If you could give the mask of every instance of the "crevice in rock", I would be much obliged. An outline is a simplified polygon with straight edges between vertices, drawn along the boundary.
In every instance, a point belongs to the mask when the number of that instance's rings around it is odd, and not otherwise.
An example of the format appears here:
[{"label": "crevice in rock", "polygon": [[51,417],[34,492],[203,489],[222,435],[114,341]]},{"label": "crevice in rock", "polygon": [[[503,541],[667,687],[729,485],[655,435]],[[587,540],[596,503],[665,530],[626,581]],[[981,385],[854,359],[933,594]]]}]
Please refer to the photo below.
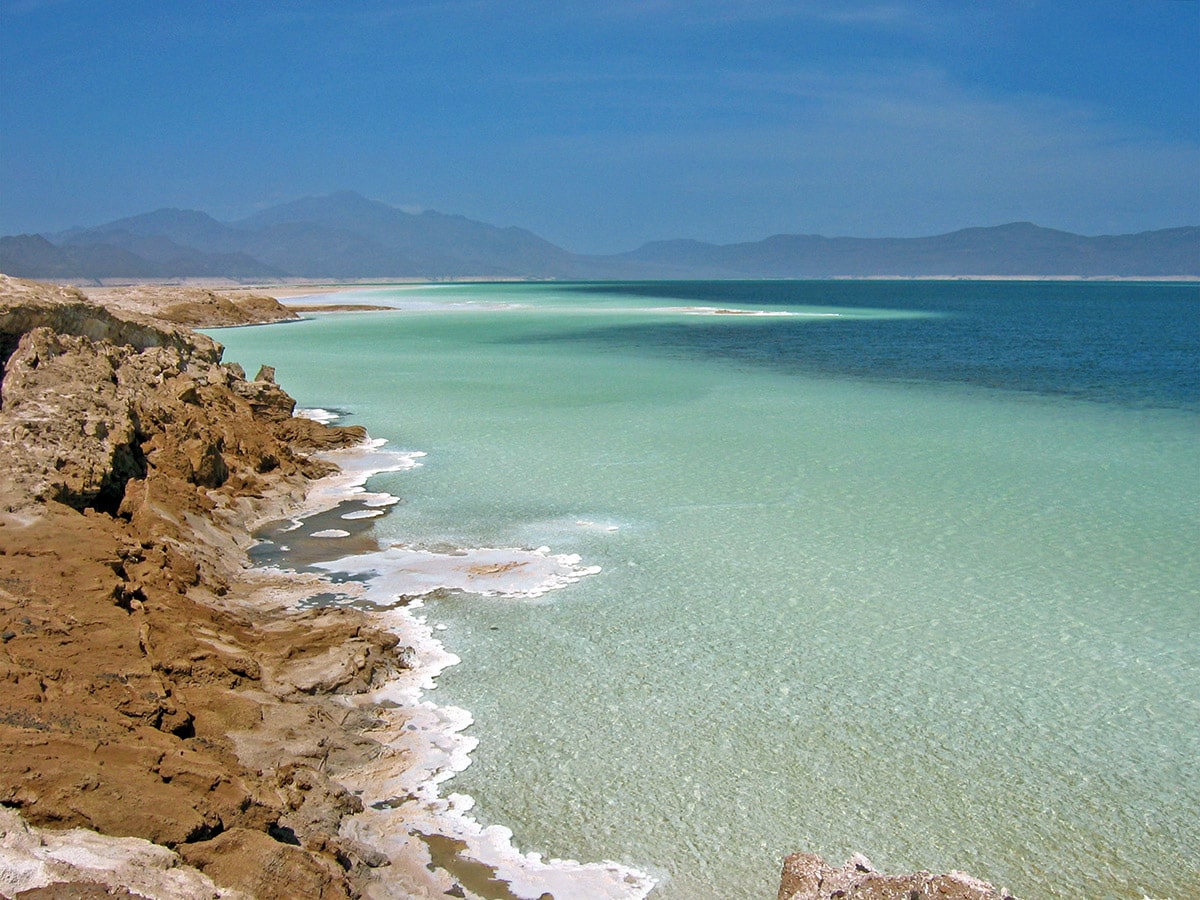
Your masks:
[{"label": "crevice in rock", "polygon": [[212,839],[223,833],[225,829],[223,823],[218,821],[214,824],[206,823],[196,828],[185,837],[184,843],[197,843],[207,841]]},{"label": "crevice in rock", "polygon": [[90,507],[111,516],[116,516],[124,497],[128,480],[145,478],[147,473],[147,459],[137,439],[116,449],[113,458],[113,465],[102,481],[100,489]]},{"label": "crevice in rock", "polygon": [[3,380],[8,361],[15,352],[18,346],[23,332],[19,333],[0,331],[0,408],[3,408]]},{"label": "crevice in rock", "polygon": [[301,842],[292,828],[277,823],[272,825],[268,828],[268,834],[278,842],[294,846],[301,846]]},{"label": "crevice in rock", "polygon": [[135,479],[145,479],[148,469],[148,461],[139,440],[136,436],[131,442],[114,447],[110,467],[104,472],[97,490],[84,492],[74,491],[63,485],[52,498],[81,512],[90,509],[116,518],[124,500],[128,481]]}]

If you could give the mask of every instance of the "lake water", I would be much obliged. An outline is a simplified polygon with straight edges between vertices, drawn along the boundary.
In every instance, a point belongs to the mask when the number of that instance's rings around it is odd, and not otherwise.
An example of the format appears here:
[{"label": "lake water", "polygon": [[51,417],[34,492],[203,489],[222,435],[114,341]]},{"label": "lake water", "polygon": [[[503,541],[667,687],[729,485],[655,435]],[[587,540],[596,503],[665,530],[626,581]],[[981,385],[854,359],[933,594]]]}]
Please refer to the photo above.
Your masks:
[{"label": "lake water", "polygon": [[860,851],[883,869],[965,870],[1028,898],[1200,897],[1200,288],[1186,284],[869,281],[443,285],[356,292],[319,299],[392,304],[398,311],[322,315],[305,322],[214,333],[248,372],[267,362],[301,405],[339,410],[393,447],[426,451],[420,469],[377,476],[370,486],[403,498],[374,528],[381,541],[426,547],[550,547],[601,571],[534,600],[451,595],[426,604],[443,643],[463,661],[443,673],[428,699],[470,710],[479,744],[470,767],[446,787],[475,797],[477,819],[510,827],[520,848],[554,856],[629,863],[661,879],[653,898],[772,898],[782,856],[804,848],[838,863]]}]

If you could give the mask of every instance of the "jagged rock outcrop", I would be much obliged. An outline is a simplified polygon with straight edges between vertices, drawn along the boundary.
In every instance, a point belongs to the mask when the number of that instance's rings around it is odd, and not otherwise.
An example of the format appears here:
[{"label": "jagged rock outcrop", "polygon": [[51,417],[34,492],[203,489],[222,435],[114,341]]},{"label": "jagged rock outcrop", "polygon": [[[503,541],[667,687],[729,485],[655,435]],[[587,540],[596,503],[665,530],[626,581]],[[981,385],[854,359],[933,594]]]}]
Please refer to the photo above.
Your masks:
[{"label": "jagged rock outcrop", "polygon": [[202,327],[207,328],[270,323],[295,320],[299,318],[296,312],[286,307],[273,297],[247,292],[216,291],[205,288],[177,286],[156,286],[108,288],[94,294],[102,298],[105,303],[116,306],[125,311],[190,328]]},{"label": "jagged rock outcrop", "polygon": [[788,856],[784,863],[778,900],[1015,900],[1006,892],[995,888],[990,884],[961,873],[933,874],[926,872],[898,875],[888,875],[878,872],[864,856],[855,855],[842,867],[833,867],[815,854],[799,853]]},{"label": "jagged rock outcrop", "polygon": [[214,361],[219,359],[219,349],[215,342],[203,336],[162,325],[135,314],[117,317],[106,309],[91,302],[76,288],[36,283],[0,275],[0,369],[8,361],[22,336],[42,326],[60,334],[83,337],[95,342],[107,341],[116,346],[128,346],[139,352],[151,347],[167,347],[207,356]]},{"label": "jagged rock outcrop", "polygon": [[204,335],[140,319],[114,315],[69,288],[34,289],[31,283],[0,277],[0,347],[4,348],[4,377],[0,387],[0,440],[10,449],[9,476],[27,500],[57,500],[76,508],[117,512],[130,479],[144,479],[150,467],[203,488],[221,488],[229,482],[229,493],[256,496],[264,473],[312,478],[329,469],[293,451],[292,444],[308,436],[314,445],[362,438],[361,430],[326,429],[302,419],[287,425],[282,439],[271,428],[291,421],[295,403],[270,377],[250,382],[236,364],[222,364],[220,346]]},{"label": "jagged rock outcrop", "polygon": [[221,347],[203,335],[90,303],[77,291],[0,277],[0,347],[4,348],[0,409],[0,802],[37,828],[85,828],[109,836],[142,838],[171,849],[218,884],[257,897],[352,897],[386,859],[338,837],[337,823],[357,802],[332,780],[331,771],[379,751],[366,733],[371,721],[342,700],[377,685],[408,664],[395,636],[372,627],[361,613],[345,609],[293,612],[253,598],[277,589],[244,571],[252,523],[296,504],[309,480],[331,470],[304,450],[360,442],[365,433],[292,418],[294,403],[267,372],[248,382],[238,367],[221,363]]}]

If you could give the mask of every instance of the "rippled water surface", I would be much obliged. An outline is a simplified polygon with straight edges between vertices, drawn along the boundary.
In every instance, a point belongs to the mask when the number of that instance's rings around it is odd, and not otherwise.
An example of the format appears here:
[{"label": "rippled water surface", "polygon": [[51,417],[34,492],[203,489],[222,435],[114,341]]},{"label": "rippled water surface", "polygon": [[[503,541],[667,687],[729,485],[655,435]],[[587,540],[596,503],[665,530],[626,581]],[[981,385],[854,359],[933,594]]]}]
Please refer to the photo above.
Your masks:
[{"label": "rippled water surface", "polygon": [[535,602],[465,597],[432,602],[427,610],[462,663],[445,673],[431,699],[469,708],[480,743],[473,765],[448,787],[476,797],[478,818],[511,826],[521,847],[551,856],[618,860],[656,872],[661,898],[773,897],[782,855],[807,848],[837,861],[861,851],[882,868],[964,869],[1027,897],[1187,897],[1200,892],[1200,437],[1200,290],[1191,285],[910,282],[774,282],[611,285],[464,285],[398,289],[353,297],[402,307],[215,334],[249,371],[266,361],[303,405],[341,408],[393,446],[428,451],[422,468],[376,479],[404,501],[375,526],[385,540],[435,545],[543,547],[578,555],[602,572]]}]

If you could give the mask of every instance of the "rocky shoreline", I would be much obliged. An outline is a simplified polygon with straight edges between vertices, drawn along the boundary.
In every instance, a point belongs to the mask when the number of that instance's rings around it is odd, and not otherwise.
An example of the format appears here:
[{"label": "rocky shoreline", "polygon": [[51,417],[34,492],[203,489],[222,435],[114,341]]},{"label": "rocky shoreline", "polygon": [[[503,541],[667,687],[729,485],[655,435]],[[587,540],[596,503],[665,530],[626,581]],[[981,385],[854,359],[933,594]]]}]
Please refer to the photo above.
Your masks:
[{"label": "rocky shoreline", "polygon": [[[357,785],[365,771],[392,778],[412,763],[389,737],[403,726],[402,714],[381,704],[380,691],[413,666],[413,651],[374,615],[350,608],[303,609],[299,601],[323,588],[320,578],[249,568],[246,553],[257,525],[303,510],[312,485],[336,469],[316,454],[363,442],[362,429],[331,427],[294,415],[294,403],[265,368],[253,378],[222,360],[219,344],[187,328],[280,321],[297,316],[267,295],[218,295],[199,288],[143,288],[107,292],[100,306],[77,290],[0,277],[0,448],[0,826],[0,896],[29,898],[119,896],[186,898],[513,897],[512,886],[437,865],[432,841],[374,841]],[[785,867],[780,899],[938,896],[960,900],[999,900],[1004,894],[965,876],[883,876],[853,859],[845,872],[797,855]]]},{"label": "rocky shoreline", "polygon": [[[338,836],[338,822],[361,806],[328,772],[378,751],[366,733],[371,715],[344,700],[384,681],[405,664],[396,638],[351,609],[296,611],[293,584],[245,566],[254,524],[299,507],[309,483],[333,470],[310,453],[363,440],[362,430],[330,428],[292,415],[294,403],[264,372],[251,382],[237,367],[220,363],[220,348],[208,338],[135,313],[114,313],[86,302],[77,292],[5,280],[0,286],[0,344],[5,358],[0,433],[7,461],[0,482],[0,801],[36,828],[85,828],[109,836],[142,838],[174,851],[172,874],[184,863],[223,887],[258,897],[347,897],[363,895],[383,858]],[[257,733],[270,752],[247,753],[241,733]],[[0,891],[11,892],[14,863],[5,859]],[[259,297],[249,315],[257,318],[265,305]]]}]

